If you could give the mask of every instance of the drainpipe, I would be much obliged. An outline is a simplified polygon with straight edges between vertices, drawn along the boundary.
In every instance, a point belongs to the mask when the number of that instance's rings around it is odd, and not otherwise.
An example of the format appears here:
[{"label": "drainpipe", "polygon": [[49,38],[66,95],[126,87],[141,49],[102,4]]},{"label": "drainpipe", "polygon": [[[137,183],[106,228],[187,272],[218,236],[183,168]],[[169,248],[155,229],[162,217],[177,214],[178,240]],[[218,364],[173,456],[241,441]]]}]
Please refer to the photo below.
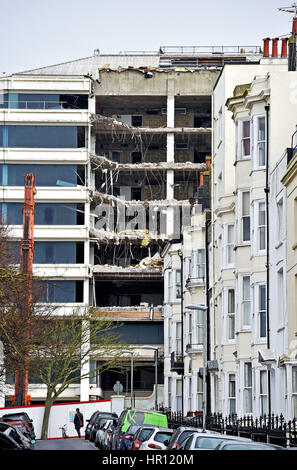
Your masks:
[{"label": "drainpipe", "polygon": [[[209,284],[209,260],[208,247],[209,243],[208,234],[208,228],[211,222],[211,218],[206,218],[205,223],[205,263],[206,261],[205,270],[205,282],[206,300],[207,312],[205,312],[207,315],[207,349],[206,353],[207,361],[210,360],[210,307]],[[207,370],[206,382],[207,390],[207,395],[206,406],[207,404],[206,414],[210,416],[211,410],[211,398],[210,379],[210,375]],[[205,218],[211,212],[209,211],[205,211]]]},{"label": "drainpipe", "polygon": [[[267,348],[270,349],[270,300],[269,302],[270,294],[270,243],[270,239],[269,234],[270,230],[269,221],[269,194],[270,190],[269,185],[269,117],[270,105],[265,106],[266,116],[266,180],[266,186],[264,190],[266,197],[266,272],[267,276],[266,287],[266,306],[267,334]],[[270,369],[268,369],[268,411],[270,417],[271,415],[271,378]]]}]

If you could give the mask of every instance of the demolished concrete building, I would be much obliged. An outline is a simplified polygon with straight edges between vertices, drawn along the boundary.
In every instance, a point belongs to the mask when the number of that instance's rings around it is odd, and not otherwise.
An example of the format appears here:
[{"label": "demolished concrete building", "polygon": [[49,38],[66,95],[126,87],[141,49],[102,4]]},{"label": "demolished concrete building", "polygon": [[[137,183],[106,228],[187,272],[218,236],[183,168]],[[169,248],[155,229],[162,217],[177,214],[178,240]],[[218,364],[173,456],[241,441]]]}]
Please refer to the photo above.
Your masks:
[{"label": "demolished concrete building", "polygon": [[[145,344],[159,347],[159,385],[163,382],[163,309],[163,268],[161,254],[164,243],[189,222],[191,214],[209,206],[209,195],[201,184],[201,176],[209,167],[212,125],[211,101],[212,91],[224,63],[241,63],[259,61],[259,48],[175,48],[161,47],[157,53],[127,53],[115,55],[103,55],[96,52],[90,57],[20,73],[1,79],[1,86],[7,106],[5,123],[62,127],[66,132],[76,126],[75,144],[68,146],[63,136],[61,145],[30,143],[20,144],[27,149],[22,155],[16,149],[2,152],[2,165],[32,164],[33,169],[48,163],[62,169],[62,165],[75,165],[77,181],[58,185],[56,177],[53,190],[39,190],[40,204],[73,203],[76,219],[68,223],[62,213],[64,228],[57,231],[58,223],[47,218],[35,228],[36,239],[41,243],[75,243],[76,256],[70,261],[63,258],[64,278],[75,285],[76,294],[68,299],[57,298],[65,312],[74,306],[93,306],[97,315],[121,321],[120,333],[122,338],[136,354],[141,365],[134,373],[134,388],[136,396],[148,396],[152,394],[154,383],[154,358],[150,352],[142,349]],[[130,371],[121,375],[106,371],[99,377],[87,379],[73,388],[62,400],[107,398],[112,394],[115,381],[120,380],[126,392],[130,392]],[[35,263],[35,272],[59,272],[59,258],[51,258],[46,265],[40,260]],[[2,201],[21,204],[22,192],[14,187],[5,189]],[[43,392],[34,390],[31,402],[43,401]],[[97,358],[91,358],[90,367],[94,367]],[[15,219],[16,231],[20,231],[19,221]],[[159,400],[163,402],[161,385]],[[2,186],[10,185],[2,180]],[[37,189],[40,184],[36,176]]]}]

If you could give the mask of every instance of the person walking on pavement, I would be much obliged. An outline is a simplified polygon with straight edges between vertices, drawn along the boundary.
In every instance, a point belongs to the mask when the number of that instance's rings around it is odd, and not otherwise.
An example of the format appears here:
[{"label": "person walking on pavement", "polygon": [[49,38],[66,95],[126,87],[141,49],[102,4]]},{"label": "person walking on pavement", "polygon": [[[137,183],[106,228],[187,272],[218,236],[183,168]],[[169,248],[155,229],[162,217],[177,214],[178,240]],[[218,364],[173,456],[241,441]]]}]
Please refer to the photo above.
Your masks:
[{"label": "person walking on pavement", "polygon": [[76,413],[74,417],[74,425],[76,430],[78,434],[78,437],[81,438],[80,429],[80,428],[84,426],[83,417],[83,416],[80,412],[78,407],[76,410]]}]

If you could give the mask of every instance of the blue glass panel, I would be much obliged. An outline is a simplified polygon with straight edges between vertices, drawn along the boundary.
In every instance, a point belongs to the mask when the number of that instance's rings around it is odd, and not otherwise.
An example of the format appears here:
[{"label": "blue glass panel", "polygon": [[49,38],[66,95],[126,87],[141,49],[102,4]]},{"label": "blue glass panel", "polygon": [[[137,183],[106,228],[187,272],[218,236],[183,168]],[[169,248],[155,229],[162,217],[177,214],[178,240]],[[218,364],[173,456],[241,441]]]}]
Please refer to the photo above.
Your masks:
[{"label": "blue glass panel", "polygon": [[59,94],[19,94],[19,108],[28,109],[57,109],[61,108]]},{"label": "blue glass panel", "polygon": [[1,93],[0,96],[0,109],[6,109],[8,106],[8,94],[6,93]]},{"label": "blue glass panel", "polygon": [[[35,216],[34,221],[35,225],[76,225],[77,221],[77,204],[73,203],[66,204],[58,203],[39,203],[35,205]],[[0,213],[4,222],[13,225],[22,225],[23,221],[22,211],[23,213],[23,203],[0,203]]]},{"label": "blue glass panel", "polygon": [[[24,186],[24,177],[26,173],[34,173],[35,177],[35,186],[76,186],[77,178],[77,165],[53,165],[48,164],[42,165],[36,165],[10,164],[6,165],[8,173],[8,179],[6,185],[3,181],[1,185],[16,186]],[[2,171],[2,165],[0,165],[0,172]],[[0,173],[0,186],[2,180]]]},{"label": "blue glass panel", "polygon": [[58,280],[50,280],[46,282],[46,291],[42,300],[45,302],[56,302],[60,303],[69,302],[75,302],[76,298],[76,280],[66,280],[62,281]]},{"label": "blue glass panel", "polygon": [[76,242],[41,242],[39,241],[34,243],[34,263],[40,264],[53,263],[76,263]]},{"label": "blue glass panel", "polygon": [[[8,130],[8,139],[7,146],[14,148],[77,148],[85,144],[78,137],[78,126],[30,126],[32,125],[24,126],[18,126],[12,125],[10,126],[4,126],[4,133],[7,128]],[[6,146],[5,136],[4,134],[3,142],[3,146]]]},{"label": "blue glass panel", "polygon": [[76,211],[77,205],[73,203],[66,204],[56,203],[40,203],[35,205],[35,225],[76,225]]}]

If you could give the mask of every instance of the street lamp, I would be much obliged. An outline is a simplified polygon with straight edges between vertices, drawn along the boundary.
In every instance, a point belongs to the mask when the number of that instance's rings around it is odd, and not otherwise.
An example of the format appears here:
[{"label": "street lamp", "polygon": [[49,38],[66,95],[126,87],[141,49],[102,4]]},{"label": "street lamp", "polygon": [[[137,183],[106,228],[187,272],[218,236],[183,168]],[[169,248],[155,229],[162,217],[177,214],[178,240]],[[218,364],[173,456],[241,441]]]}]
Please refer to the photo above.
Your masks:
[{"label": "street lamp", "polygon": [[208,309],[206,305],[202,304],[192,304],[185,306],[186,309],[193,310],[204,311],[203,320],[203,375],[203,428],[203,432],[206,432],[206,408],[207,410],[206,403],[207,399],[206,388],[206,380],[207,358],[207,311]]},{"label": "street lamp", "polygon": [[131,356],[131,410],[133,407],[133,359],[134,351],[128,350],[122,350],[121,352],[125,354],[130,354]]},{"label": "street lamp", "polygon": [[142,346],[142,349],[153,350],[154,350],[155,368],[155,411],[159,410],[158,409],[158,347],[155,346],[146,345]]}]

